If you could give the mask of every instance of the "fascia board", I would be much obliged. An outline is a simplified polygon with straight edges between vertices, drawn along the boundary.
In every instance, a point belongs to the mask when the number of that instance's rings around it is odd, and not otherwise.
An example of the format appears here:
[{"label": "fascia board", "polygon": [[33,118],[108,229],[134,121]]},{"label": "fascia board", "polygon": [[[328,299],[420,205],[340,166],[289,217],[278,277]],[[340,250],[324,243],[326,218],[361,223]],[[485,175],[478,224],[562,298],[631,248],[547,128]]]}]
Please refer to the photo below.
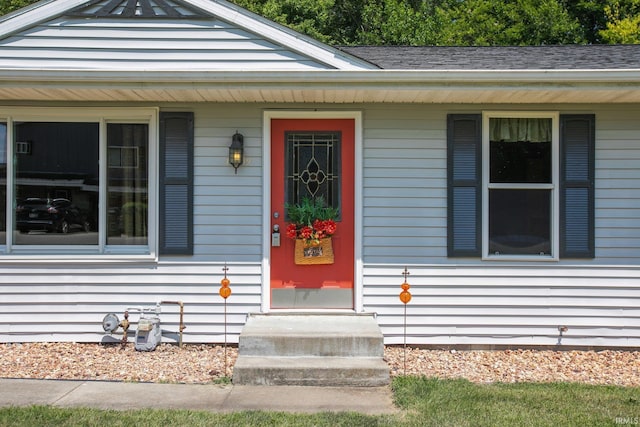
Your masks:
[{"label": "fascia board", "polygon": [[338,70],[291,71],[244,71],[236,70],[214,71],[164,70],[145,70],[143,74],[138,70],[120,70],[26,69],[0,68],[0,82],[20,81],[25,82],[76,82],[81,85],[89,85],[93,83],[130,83],[190,86],[201,84],[256,83],[305,83],[314,84],[335,83],[360,85],[365,84],[397,85],[410,84],[445,84],[449,85],[492,84],[498,83],[518,85],[525,84],[565,84],[640,83],[640,69],[618,70],[531,70],[462,71],[456,70],[418,71],[376,70],[360,71]]},{"label": "fascia board", "polygon": [[0,21],[0,39],[17,32],[53,18],[62,14],[71,9],[86,3],[86,0],[55,0],[53,1],[42,1],[26,7],[5,16],[6,19]]},{"label": "fascia board", "polygon": [[340,70],[373,70],[378,68],[368,62],[341,51],[265,18],[223,0],[183,0],[190,4],[244,29],[258,34],[268,39]]}]

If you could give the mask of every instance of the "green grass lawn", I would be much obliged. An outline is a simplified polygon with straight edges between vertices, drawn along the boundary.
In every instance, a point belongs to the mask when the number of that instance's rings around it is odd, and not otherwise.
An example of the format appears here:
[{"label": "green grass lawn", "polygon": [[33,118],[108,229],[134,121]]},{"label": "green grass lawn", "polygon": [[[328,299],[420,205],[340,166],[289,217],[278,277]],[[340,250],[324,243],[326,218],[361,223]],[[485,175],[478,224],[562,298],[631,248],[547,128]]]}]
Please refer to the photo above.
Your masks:
[{"label": "green grass lawn", "polygon": [[396,404],[402,409],[397,415],[381,416],[370,416],[353,413],[321,413],[309,415],[254,411],[225,414],[180,410],[105,411],[92,409],[69,409],[40,406],[0,409],[0,426],[110,426],[357,426],[369,427],[382,426],[595,426],[640,425],[640,388],[558,383],[550,384],[521,383],[517,384],[474,384],[464,380],[443,380],[428,378],[401,377],[393,379],[393,387]]}]

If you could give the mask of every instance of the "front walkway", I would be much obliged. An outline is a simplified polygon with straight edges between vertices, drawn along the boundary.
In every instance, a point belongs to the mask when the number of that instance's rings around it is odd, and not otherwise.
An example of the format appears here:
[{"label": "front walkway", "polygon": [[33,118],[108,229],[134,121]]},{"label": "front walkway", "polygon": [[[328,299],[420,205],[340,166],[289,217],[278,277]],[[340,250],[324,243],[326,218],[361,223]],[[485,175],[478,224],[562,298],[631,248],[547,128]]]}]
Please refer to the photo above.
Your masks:
[{"label": "front walkway", "polygon": [[58,407],[84,407],[102,409],[124,410],[149,408],[154,409],[178,409],[201,410],[217,412],[228,412],[252,410],[281,411],[303,413],[326,412],[356,412],[369,415],[390,414],[399,411],[393,404],[390,387],[312,387],[290,386],[243,386],[223,385],[136,383],[93,381],[39,380],[21,379],[0,379],[0,407],[42,405]]}]

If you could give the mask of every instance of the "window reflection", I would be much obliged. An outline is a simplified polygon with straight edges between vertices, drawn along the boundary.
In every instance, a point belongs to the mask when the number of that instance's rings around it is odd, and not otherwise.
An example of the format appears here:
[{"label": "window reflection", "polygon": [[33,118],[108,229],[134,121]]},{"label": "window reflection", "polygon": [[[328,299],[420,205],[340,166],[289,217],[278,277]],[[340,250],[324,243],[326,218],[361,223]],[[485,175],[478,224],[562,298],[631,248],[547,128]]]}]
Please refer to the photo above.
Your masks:
[{"label": "window reflection", "polygon": [[144,124],[127,124],[111,123],[107,127],[108,152],[107,239],[107,245],[146,245],[148,238],[148,174],[147,163],[148,141],[148,126]]},{"label": "window reflection", "polygon": [[507,255],[537,255],[544,254],[549,255],[551,251],[551,190],[489,190],[489,253]]},{"label": "window reflection", "polygon": [[99,127],[97,123],[72,123],[26,122],[15,124],[15,215],[14,227],[16,244],[25,245],[98,245],[99,145]]}]

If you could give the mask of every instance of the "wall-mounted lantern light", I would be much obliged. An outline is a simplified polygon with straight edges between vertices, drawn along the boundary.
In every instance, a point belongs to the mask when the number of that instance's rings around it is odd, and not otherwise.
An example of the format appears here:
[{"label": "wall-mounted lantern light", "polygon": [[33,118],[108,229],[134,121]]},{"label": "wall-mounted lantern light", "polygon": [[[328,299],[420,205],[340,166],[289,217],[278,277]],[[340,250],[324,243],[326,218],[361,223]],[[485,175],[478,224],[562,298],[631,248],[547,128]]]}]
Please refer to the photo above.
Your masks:
[{"label": "wall-mounted lantern light", "polygon": [[239,166],[243,164],[244,157],[243,150],[243,135],[236,131],[232,138],[232,142],[229,148],[229,157],[228,162],[234,167],[236,175]]}]

